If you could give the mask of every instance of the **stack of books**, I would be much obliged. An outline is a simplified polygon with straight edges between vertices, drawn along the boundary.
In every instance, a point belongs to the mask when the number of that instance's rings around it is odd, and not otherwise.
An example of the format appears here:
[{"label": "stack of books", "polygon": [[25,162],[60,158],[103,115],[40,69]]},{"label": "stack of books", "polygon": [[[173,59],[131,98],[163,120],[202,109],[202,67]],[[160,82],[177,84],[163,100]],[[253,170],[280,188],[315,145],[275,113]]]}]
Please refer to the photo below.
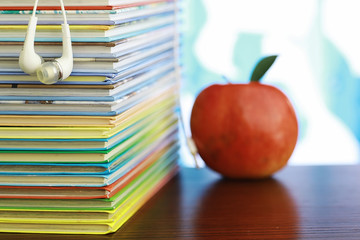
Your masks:
[{"label": "stack of books", "polygon": [[[81,234],[104,234],[116,231],[177,172],[178,144],[178,80],[176,54],[177,43],[176,16],[176,2],[168,0],[64,0],[73,43],[74,67],[70,77],[53,85],[45,85],[39,82],[36,77],[23,73],[18,64],[18,59],[25,37],[28,21],[32,13],[33,0],[5,1],[0,2],[1,17],[0,22],[0,231],[11,232]],[[35,39],[35,51],[47,60],[62,56],[61,29],[62,17],[58,0],[39,1],[37,14],[38,24]]]}]

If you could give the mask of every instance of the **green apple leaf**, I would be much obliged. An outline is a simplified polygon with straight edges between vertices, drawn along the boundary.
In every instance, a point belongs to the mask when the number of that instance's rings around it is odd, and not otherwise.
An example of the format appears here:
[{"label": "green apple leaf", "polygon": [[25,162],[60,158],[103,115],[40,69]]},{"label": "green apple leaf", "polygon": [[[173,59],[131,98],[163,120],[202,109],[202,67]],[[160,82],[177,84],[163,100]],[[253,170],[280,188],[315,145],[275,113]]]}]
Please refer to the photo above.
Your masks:
[{"label": "green apple leaf", "polygon": [[263,58],[258,62],[253,71],[250,80],[252,82],[259,82],[260,80],[272,65],[276,59],[277,57],[277,55],[271,55],[273,56],[268,56]]}]

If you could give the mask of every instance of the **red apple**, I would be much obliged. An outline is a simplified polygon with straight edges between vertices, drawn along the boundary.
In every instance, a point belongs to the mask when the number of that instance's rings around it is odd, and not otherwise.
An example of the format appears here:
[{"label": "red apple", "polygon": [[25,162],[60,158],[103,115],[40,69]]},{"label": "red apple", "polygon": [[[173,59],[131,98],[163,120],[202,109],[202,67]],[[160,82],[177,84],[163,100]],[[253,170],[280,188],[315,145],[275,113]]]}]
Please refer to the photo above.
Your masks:
[{"label": "red apple", "polygon": [[[190,125],[193,139],[201,157],[210,168],[229,178],[261,178],[270,176],[286,165],[296,145],[298,134],[298,124],[295,112],[290,102],[285,94],[277,88],[269,85],[262,84],[258,81],[253,80],[247,84],[217,84],[209,86],[198,95],[192,109]],[[259,76],[259,80],[272,63]]]}]

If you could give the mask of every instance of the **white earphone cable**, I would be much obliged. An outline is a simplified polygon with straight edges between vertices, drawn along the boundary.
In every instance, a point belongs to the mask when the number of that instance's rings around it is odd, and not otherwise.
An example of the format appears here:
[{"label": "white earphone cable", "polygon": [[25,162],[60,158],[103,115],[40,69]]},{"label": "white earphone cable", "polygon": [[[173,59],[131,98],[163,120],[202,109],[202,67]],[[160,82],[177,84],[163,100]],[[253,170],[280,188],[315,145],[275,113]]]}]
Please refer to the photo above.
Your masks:
[{"label": "white earphone cable", "polygon": [[59,0],[61,5],[61,7],[63,18],[64,24],[67,24],[67,18],[65,12],[66,14],[65,10],[63,0]]},{"label": "white earphone cable", "polygon": [[[63,0],[58,0],[60,1],[61,9],[63,17],[64,24],[67,24],[67,19],[64,5]],[[39,0],[35,0],[34,6],[33,9],[32,16],[35,16],[36,14],[38,4]]]},{"label": "white earphone cable", "polygon": [[[180,52],[179,47],[180,49],[180,39],[179,32],[178,32],[180,27],[179,22],[178,23],[180,17],[179,14],[180,11],[179,6],[179,0],[175,0],[174,3],[174,19],[175,17],[174,26],[175,26],[174,33],[174,43],[173,47],[174,51],[175,71],[178,86],[180,92],[181,84],[181,68],[179,60]],[[183,134],[186,139],[186,144],[190,152],[193,157],[195,165],[196,168],[200,168],[197,158],[198,152],[197,148],[194,141],[190,135],[190,138],[186,132],[182,111],[180,99],[178,99],[178,103],[179,109],[178,111],[179,115],[179,120]]]},{"label": "white earphone cable", "polygon": [[36,13],[38,2],[38,0],[35,0],[33,11],[32,15],[34,18]]},{"label": "white earphone cable", "polygon": [[21,51],[19,55],[19,65],[22,70],[26,73],[31,74],[36,74],[40,81],[46,84],[52,84],[67,78],[71,74],[73,67],[73,57],[71,41],[70,28],[67,22],[66,13],[63,0],[60,0],[61,10],[63,17],[63,24],[61,24],[62,34],[62,40],[63,52],[61,57],[48,62],[44,62],[40,55],[36,53],[34,49],[35,41],[35,37],[37,26],[38,17],[36,16],[38,4],[39,0],[35,0],[32,14],[29,20],[28,29],[25,37],[23,49]]}]

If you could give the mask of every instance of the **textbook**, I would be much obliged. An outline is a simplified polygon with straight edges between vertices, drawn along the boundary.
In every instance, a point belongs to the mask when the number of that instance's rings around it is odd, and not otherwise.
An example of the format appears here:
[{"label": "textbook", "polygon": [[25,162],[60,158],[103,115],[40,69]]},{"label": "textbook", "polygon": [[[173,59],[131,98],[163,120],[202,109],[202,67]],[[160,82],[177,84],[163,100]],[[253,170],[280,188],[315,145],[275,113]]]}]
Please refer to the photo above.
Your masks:
[{"label": "textbook", "polygon": [[[148,0],[63,0],[66,10],[68,7],[80,6],[82,7],[93,6],[97,8],[104,6],[113,6],[136,5],[148,3],[158,2],[160,1]],[[0,3],[0,7],[6,7],[20,9],[23,7],[30,7],[32,11],[34,2],[33,0],[19,0],[15,1],[11,0],[2,0]],[[50,7],[54,8],[58,10],[60,9],[59,2],[56,0],[46,0],[45,2],[39,1],[38,5],[40,10],[42,6],[43,7]]]},{"label": "textbook", "polygon": [[156,118],[156,114],[161,119],[162,116],[174,115],[174,109],[172,108],[164,109],[163,106],[158,106],[158,109],[152,109],[151,108],[152,112],[143,111],[138,115],[134,117],[129,121],[124,121],[123,124],[120,124],[114,127],[93,127],[81,126],[77,127],[73,126],[67,127],[10,127],[6,126],[0,127],[0,139],[88,139],[109,138],[113,136],[123,130],[129,127],[135,123],[147,117],[152,118]]},{"label": "textbook", "polygon": [[[124,147],[130,143],[133,142],[142,137],[145,132],[156,129],[159,124],[165,124],[164,120],[172,121],[175,115],[171,116],[164,115],[158,110],[159,115],[152,114],[142,119],[138,119],[126,121],[122,124],[123,128],[119,128],[119,132],[108,138],[80,138],[76,139],[66,138],[65,139],[57,138],[50,139],[44,138],[2,138],[0,140],[0,151],[18,150],[25,151],[29,150],[36,151],[50,150],[53,151],[67,151],[65,150],[74,151],[82,151],[89,150],[106,151],[111,149],[120,144]],[[13,130],[17,131],[18,129]]]},{"label": "textbook", "polygon": [[[56,85],[86,84],[99,85],[105,85],[114,84],[126,78],[130,77],[157,67],[157,66],[168,63],[173,61],[173,54],[170,50],[166,52],[147,58],[145,58],[128,65],[122,69],[119,69],[117,73],[101,72],[84,72],[80,73],[72,72],[70,76],[66,79],[62,81],[55,84]],[[0,69],[0,83],[15,84],[21,83],[38,84],[40,83],[36,76],[26,74],[22,72],[2,72]]]},{"label": "textbook", "polygon": [[[173,24],[174,20],[174,16],[168,14],[163,16],[157,16],[114,25],[70,25],[71,37],[72,41],[77,42],[108,42],[117,40],[128,37],[137,35],[144,32],[148,32],[152,29],[156,29],[164,26]],[[24,41],[27,29],[27,25],[0,25],[0,41]],[[35,39],[37,41],[57,41],[61,42],[62,38],[61,25],[37,25]]]},{"label": "textbook", "polygon": [[[160,156],[157,161],[150,165],[147,169],[136,176],[125,185],[121,187],[109,198],[103,198],[75,199],[67,198],[69,199],[35,198],[0,198],[0,213],[3,211],[41,211],[45,212],[47,211],[68,212],[97,212],[112,211],[116,210],[121,202],[125,191],[130,189],[131,190],[138,185],[144,182],[150,178],[152,174],[156,176],[154,173],[162,170],[168,172],[172,172],[177,169],[176,158],[177,158],[176,154],[170,155],[165,154],[164,157]],[[89,187],[83,188],[86,192]]]},{"label": "textbook", "polygon": [[[118,22],[122,23],[131,20],[145,18],[151,16],[173,11],[174,7],[172,2],[168,1],[162,1],[164,2],[146,3],[144,5],[130,6],[109,10],[96,9],[90,10],[66,10],[67,20],[69,24],[74,25],[83,23],[87,25],[91,24],[98,25],[105,25],[107,24],[101,24],[105,21],[113,23],[108,25],[112,25]],[[21,23],[16,25],[27,24],[29,20],[29,18],[33,11],[31,10],[0,10],[2,17],[0,21],[1,24],[6,24],[10,21],[12,24]],[[62,11],[56,10],[37,10],[35,14],[39,17],[37,24],[44,24],[44,22],[48,24],[60,24],[63,22],[62,15]]]},{"label": "textbook", "polygon": [[[33,13],[34,0],[1,0],[0,5],[0,223],[0,232],[75,234],[106,234],[116,231],[178,172],[179,146],[179,88],[181,73],[179,58],[180,37],[179,30],[179,2],[172,0],[64,0],[65,13],[61,9],[59,0],[38,1],[37,13]],[[60,57],[63,52],[62,30],[63,14],[66,14],[70,27],[73,56],[73,68],[69,77],[52,85],[43,85],[36,76],[26,74],[19,65],[19,57],[24,44],[28,27],[28,20],[33,14],[38,18],[33,49],[47,62]]]},{"label": "textbook", "polygon": [[[166,15],[164,16],[151,17],[143,19],[120,24],[112,25],[70,25],[71,37],[75,38],[92,36],[93,37],[108,37],[128,33],[134,31],[138,31],[141,29],[151,29],[157,26],[168,24],[173,24],[173,15]],[[43,38],[62,38],[61,28],[62,29],[61,25],[37,25],[36,30],[36,37]],[[0,33],[1,37],[7,36],[18,37],[22,37],[24,38],[27,31],[27,25],[5,25],[1,24],[0,27],[1,32]]]},{"label": "textbook", "polygon": [[[67,19],[68,23],[72,25],[79,25],[83,24],[87,25],[91,24],[98,25],[114,25],[150,17],[153,16],[172,12],[174,8],[173,3],[164,1],[163,3],[151,4],[122,8],[111,10],[70,10],[66,11]],[[0,24],[26,25],[27,24],[32,13],[32,10],[0,10],[1,17]],[[49,25],[50,24],[63,24],[62,12],[57,10],[38,10],[36,13],[38,20],[37,24]]]},{"label": "textbook", "polygon": [[[73,71],[76,72],[84,72],[89,73],[93,72],[97,73],[102,72],[112,73],[116,73],[120,70],[134,63],[143,59],[158,55],[165,52],[170,51],[174,43],[169,41],[156,46],[151,46],[145,49],[141,49],[137,51],[131,52],[115,58],[74,58]],[[18,58],[0,58],[1,72],[22,72],[18,62]],[[54,60],[50,58],[45,60]]]},{"label": "textbook", "polygon": [[[93,101],[47,100],[46,99],[40,100],[4,100],[0,101],[0,114],[9,115],[15,114],[24,115],[73,115],[96,116],[115,116],[150,98],[163,93],[174,87],[175,79],[171,76],[166,76],[151,84],[128,94],[118,99],[111,97],[105,101]],[[3,134],[10,129],[2,128],[0,134]]]},{"label": "textbook", "polygon": [[[4,186],[65,186],[66,183],[60,181],[66,181],[73,177],[74,181],[71,186],[84,186],[84,184],[91,184],[99,181],[103,178],[108,178],[111,182],[104,184],[106,185],[110,185],[125,175],[138,165],[145,161],[146,157],[158,151],[162,151],[165,147],[170,148],[175,142],[175,138],[171,135],[160,137],[158,136],[145,139],[146,143],[138,144],[125,151],[122,155],[111,162],[102,164],[93,164],[89,163],[77,164],[58,164],[54,163],[42,164],[38,164],[34,163],[26,164],[19,163],[11,165],[10,163],[1,163],[2,170],[0,174],[1,184]],[[49,179],[50,183],[45,184],[35,182],[36,179]],[[14,180],[15,175],[27,182],[19,182],[19,180]],[[118,176],[115,180],[111,179],[113,175]],[[153,143],[149,143],[150,140],[154,140]]]},{"label": "textbook", "polygon": [[113,171],[106,173],[94,174],[96,173],[66,174],[62,173],[52,174],[4,174],[5,173],[0,174],[0,185],[7,186],[66,186],[89,187],[100,187],[112,184],[121,177],[128,173],[132,169],[143,161],[151,154],[159,149],[162,149],[168,145],[173,143],[177,136],[175,133],[168,136],[164,136],[164,142],[157,141],[150,145],[145,151],[141,151],[137,154],[125,159],[123,163]]},{"label": "textbook", "polygon": [[124,123],[124,121],[129,121],[136,116],[141,114],[142,116],[163,107],[172,107],[176,101],[177,93],[175,88],[171,88],[158,95],[152,96],[145,100],[117,115],[113,116],[69,116],[33,115],[0,115],[0,126],[44,126],[48,127],[52,126],[59,127],[77,127],[81,126],[94,127],[114,127]]},{"label": "textbook", "polygon": [[[30,211],[11,211],[4,209],[4,217],[0,222],[0,231],[9,232],[18,232],[76,234],[104,234],[116,231],[143,205],[171,179],[177,171],[176,165],[171,165],[163,169],[156,169],[156,171],[140,176],[121,191],[107,201],[97,201],[95,202],[90,200],[74,203],[76,207],[73,211],[69,210],[53,211],[41,211],[40,214],[36,214],[36,211],[29,213]],[[109,210],[91,210],[92,203],[95,203],[95,206],[103,206]],[[77,200],[65,200],[66,208],[71,208],[72,202]],[[16,202],[19,200],[27,200],[25,199],[8,199],[7,203]],[[52,202],[61,200],[52,200],[51,206],[56,206],[59,202]],[[20,213],[23,217],[18,218],[16,213]],[[33,203],[39,204],[41,199]],[[27,212],[31,218],[26,218]],[[51,218],[51,216],[58,216],[58,218]],[[27,205],[27,209],[30,210],[30,205]],[[2,205],[7,205],[6,204],[0,203]],[[79,210],[84,207],[84,210]],[[99,207],[94,208],[99,209]]]},{"label": "textbook", "polygon": [[[177,167],[175,161],[175,155],[165,155],[169,158],[160,157],[160,158],[126,184],[122,186],[114,192],[112,196],[108,198],[86,199],[43,199],[21,198],[4,198],[0,199],[0,221],[14,219],[31,219],[41,221],[45,219],[51,220],[57,219],[56,212],[61,215],[64,214],[62,217],[58,216],[60,218],[67,216],[69,218],[61,220],[72,221],[70,220],[93,219],[94,221],[94,214],[97,220],[110,220],[121,208],[124,201],[144,186],[151,184],[151,180],[161,173],[169,173],[174,171]],[[101,219],[98,217],[100,212],[104,213]],[[70,205],[64,205],[67,201]],[[87,188],[82,188],[85,192]],[[7,215],[13,213],[13,216]],[[14,199],[14,203],[10,202]],[[86,217],[82,215],[88,215]]]},{"label": "textbook", "polygon": [[[106,150],[17,150],[4,150],[0,151],[0,155],[1,159],[0,164],[1,168],[0,173],[6,174],[14,173],[18,174],[25,173],[35,173],[54,174],[58,173],[67,174],[77,173],[79,174],[92,172],[102,174],[112,171],[118,167],[123,161],[127,161],[136,154],[142,154],[147,148],[160,141],[166,142],[168,138],[176,133],[176,121],[173,119],[162,119],[162,122],[158,123],[156,127],[152,126],[147,129],[143,129],[137,133],[124,139],[116,145]],[[85,162],[87,165],[80,165]]]},{"label": "textbook", "polygon": [[[142,33],[138,35],[110,42],[73,42],[72,45],[73,54],[74,58],[98,57],[107,58],[118,57],[125,54],[159,44],[166,41],[173,39],[174,33],[175,33],[174,26],[170,25],[165,27],[153,30],[153,31]],[[62,53],[62,42],[35,42],[35,52],[44,57],[60,57]],[[6,42],[0,42],[1,51],[0,52],[0,57],[18,57],[23,46],[23,42],[12,42],[8,41]]]},{"label": "textbook", "polygon": [[[56,150],[60,151],[73,150],[81,151],[90,150],[105,151],[111,149],[119,144],[125,145],[137,140],[141,133],[156,127],[164,120],[161,115],[156,118],[155,114],[135,122],[133,121],[123,124],[124,128],[119,130],[120,131],[108,138],[72,139],[69,138],[65,139],[28,138],[30,139],[22,138],[4,138],[0,139],[0,150],[8,151],[9,150],[33,150],[37,151],[50,150],[54,151]],[[124,143],[125,139],[128,142]]]},{"label": "textbook", "polygon": [[110,100],[123,97],[129,93],[133,92],[165,75],[174,69],[173,63],[168,63],[153,69],[149,69],[127,78],[122,79],[116,83],[109,85],[90,85],[80,84],[74,85],[45,85],[40,83],[38,84],[0,84],[0,100],[45,100],[49,101],[54,100],[78,100],[89,101],[93,100],[106,101],[106,98],[101,97],[108,97],[112,96]]},{"label": "textbook", "polygon": [[[173,155],[178,149],[177,145],[173,145],[168,149],[165,148],[155,152],[146,158],[128,172],[113,183],[109,185],[101,187],[58,187],[50,186],[46,187],[36,186],[38,187],[30,186],[0,186],[0,199],[5,198],[13,198],[36,199],[86,199],[109,198],[113,196],[117,192],[128,184],[140,174],[153,165],[159,165],[160,162]],[[0,205],[4,201],[0,200]]]}]

